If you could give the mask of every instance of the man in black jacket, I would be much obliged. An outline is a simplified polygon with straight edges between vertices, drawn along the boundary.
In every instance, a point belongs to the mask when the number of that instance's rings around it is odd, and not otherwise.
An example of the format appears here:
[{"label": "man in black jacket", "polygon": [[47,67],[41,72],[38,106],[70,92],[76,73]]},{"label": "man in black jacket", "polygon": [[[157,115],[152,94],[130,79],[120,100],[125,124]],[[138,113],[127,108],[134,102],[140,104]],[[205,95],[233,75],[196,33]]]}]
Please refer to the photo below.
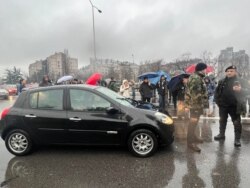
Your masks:
[{"label": "man in black jacket", "polygon": [[152,91],[153,87],[151,85],[148,80],[148,77],[144,77],[144,81],[143,82],[140,86],[139,91],[141,95],[143,103],[144,102],[150,102],[150,100],[152,96]]},{"label": "man in black jacket", "polygon": [[248,91],[248,87],[247,83],[243,80],[237,77],[237,71],[236,66],[232,65],[232,66],[227,67],[225,71],[226,73],[226,78],[223,79],[219,81],[218,85],[215,92],[215,101],[216,103],[219,107],[219,111],[220,121],[219,119],[220,126],[219,131],[220,131],[218,135],[213,138],[216,140],[224,140],[225,138],[225,133],[227,122],[228,114],[230,115],[234,126],[235,136],[235,140],[234,144],[236,147],[240,147],[241,145],[240,139],[241,135],[242,128],[241,121],[241,113],[244,108],[245,102],[245,98]]}]

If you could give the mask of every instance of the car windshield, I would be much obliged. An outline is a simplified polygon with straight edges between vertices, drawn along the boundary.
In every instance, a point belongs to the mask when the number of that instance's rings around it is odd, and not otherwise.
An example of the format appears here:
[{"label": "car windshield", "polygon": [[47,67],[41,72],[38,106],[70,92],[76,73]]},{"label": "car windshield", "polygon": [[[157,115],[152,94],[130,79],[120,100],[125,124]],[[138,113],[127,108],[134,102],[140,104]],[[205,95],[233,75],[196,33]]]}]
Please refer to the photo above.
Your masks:
[{"label": "car windshield", "polygon": [[98,87],[96,90],[112,99],[121,104],[129,107],[134,107],[129,100],[128,100],[124,97],[113,91],[107,88],[103,87]]}]

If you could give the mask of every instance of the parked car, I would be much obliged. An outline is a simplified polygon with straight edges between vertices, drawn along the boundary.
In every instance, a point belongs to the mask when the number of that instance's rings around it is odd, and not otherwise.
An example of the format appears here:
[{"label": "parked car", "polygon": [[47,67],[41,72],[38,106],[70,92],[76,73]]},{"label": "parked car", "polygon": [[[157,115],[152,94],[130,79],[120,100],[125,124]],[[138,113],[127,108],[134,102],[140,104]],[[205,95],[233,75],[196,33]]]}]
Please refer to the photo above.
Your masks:
[{"label": "parked car", "polygon": [[9,93],[9,95],[17,95],[17,86],[15,85],[6,85],[6,88],[5,88]]},{"label": "parked car", "polygon": [[5,89],[0,89],[0,99],[8,99],[9,97],[9,92]]},{"label": "parked car", "polygon": [[1,116],[0,129],[1,136],[5,143],[8,150],[15,155],[26,155],[32,151],[34,145],[51,144],[73,144],[96,145],[115,145],[128,146],[129,150],[135,155],[139,157],[147,157],[155,153],[159,145],[168,145],[172,143],[174,139],[173,133],[174,131],[173,121],[171,117],[156,111],[136,108],[133,105],[118,94],[107,88],[99,86],[81,85],[58,85],[60,86],[44,87],[30,89],[21,93],[17,99],[13,107],[4,109]]}]

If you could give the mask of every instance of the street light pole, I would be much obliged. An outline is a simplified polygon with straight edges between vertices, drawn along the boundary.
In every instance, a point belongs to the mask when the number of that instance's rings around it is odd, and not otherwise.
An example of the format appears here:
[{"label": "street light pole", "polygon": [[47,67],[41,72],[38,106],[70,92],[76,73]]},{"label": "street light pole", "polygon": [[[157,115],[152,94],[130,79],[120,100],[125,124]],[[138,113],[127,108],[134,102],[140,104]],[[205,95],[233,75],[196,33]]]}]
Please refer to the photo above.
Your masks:
[{"label": "street light pole", "polygon": [[101,13],[103,12],[94,5],[93,4],[91,0],[89,0],[90,3],[92,7],[92,14],[93,28],[93,41],[94,55],[94,65],[93,68],[95,73],[95,64],[97,59],[96,54],[96,43],[95,32],[95,28],[94,13],[94,9],[95,9],[100,13]]}]

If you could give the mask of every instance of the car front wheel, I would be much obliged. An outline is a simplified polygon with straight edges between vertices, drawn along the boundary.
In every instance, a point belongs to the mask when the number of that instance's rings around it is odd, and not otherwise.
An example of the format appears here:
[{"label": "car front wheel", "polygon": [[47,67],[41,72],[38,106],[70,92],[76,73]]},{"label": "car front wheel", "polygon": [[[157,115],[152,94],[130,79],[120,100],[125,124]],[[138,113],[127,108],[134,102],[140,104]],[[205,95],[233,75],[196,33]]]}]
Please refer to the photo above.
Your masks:
[{"label": "car front wheel", "polygon": [[154,133],[152,131],[145,129],[140,129],[133,132],[132,133],[129,138],[128,143],[129,150],[136,156],[139,157],[148,157],[154,154],[158,146],[158,142],[156,137]]},{"label": "car front wheel", "polygon": [[9,132],[5,140],[5,144],[9,152],[17,156],[21,156],[26,155],[29,153],[30,153],[32,147],[32,143],[30,138],[27,132],[26,132],[22,130],[14,130],[10,132]]}]

